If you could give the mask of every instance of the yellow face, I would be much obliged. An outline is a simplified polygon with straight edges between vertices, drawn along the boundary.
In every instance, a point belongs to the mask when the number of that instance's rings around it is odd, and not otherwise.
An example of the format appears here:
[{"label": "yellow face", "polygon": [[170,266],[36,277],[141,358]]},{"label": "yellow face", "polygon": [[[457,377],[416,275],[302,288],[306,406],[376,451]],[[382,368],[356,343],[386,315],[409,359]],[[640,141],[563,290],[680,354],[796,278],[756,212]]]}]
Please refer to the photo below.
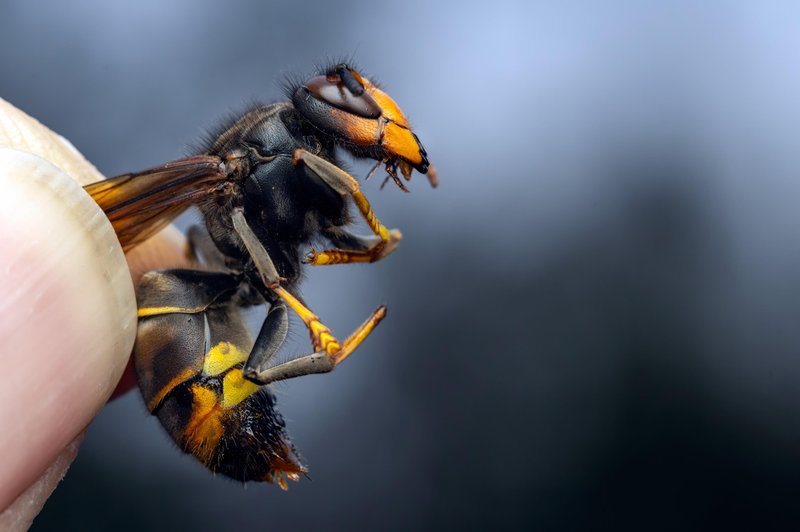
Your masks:
[{"label": "yellow face", "polygon": [[357,156],[365,156],[384,161],[388,166],[399,167],[407,179],[414,169],[425,175],[432,169],[425,150],[417,137],[412,131],[406,117],[393,99],[357,71],[345,65],[338,65],[325,74],[313,77],[293,92],[292,99],[293,103],[303,116],[318,128],[334,137]]}]

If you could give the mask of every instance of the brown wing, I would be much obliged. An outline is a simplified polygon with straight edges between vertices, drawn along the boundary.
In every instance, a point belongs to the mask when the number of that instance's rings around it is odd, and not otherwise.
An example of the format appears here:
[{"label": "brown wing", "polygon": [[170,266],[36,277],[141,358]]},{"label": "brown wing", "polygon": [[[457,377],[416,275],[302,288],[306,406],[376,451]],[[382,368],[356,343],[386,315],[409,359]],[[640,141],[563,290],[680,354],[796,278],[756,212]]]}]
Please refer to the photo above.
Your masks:
[{"label": "brown wing", "polygon": [[104,211],[111,222],[125,251],[129,250],[156,233],[191,205],[221,188],[227,177],[220,158],[215,156],[201,155],[172,162],[140,172],[122,175],[88,185],[84,188]]}]

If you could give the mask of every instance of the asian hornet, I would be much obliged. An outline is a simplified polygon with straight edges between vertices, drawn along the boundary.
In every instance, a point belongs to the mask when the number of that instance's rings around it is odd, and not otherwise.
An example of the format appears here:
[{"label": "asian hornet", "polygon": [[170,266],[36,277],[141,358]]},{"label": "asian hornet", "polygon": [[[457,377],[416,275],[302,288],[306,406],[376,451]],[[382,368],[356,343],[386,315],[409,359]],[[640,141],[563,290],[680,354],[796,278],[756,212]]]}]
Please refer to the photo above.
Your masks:
[{"label": "asian hornet", "polygon": [[[202,153],[136,173],[126,174],[85,187],[109,218],[125,251],[144,241],[193,204],[202,212],[205,228],[195,227],[188,232],[190,252],[198,268],[146,273],[137,289],[139,326],[133,355],[140,389],[147,406],[178,445],[212,470],[237,480],[276,482],[285,489],[287,479],[297,480],[306,470],[287,434],[267,383],[332,370],[358,347],[387,314],[383,305],[347,338],[340,341],[296,293],[302,267],[378,261],[392,252],[401,240],[401,232],[387,229],[377,218],[356,180],[338,165],[335,150],[339,146],[357,158],[373,158],[404,191],[397,172],[408,181],[413,170],[426,174],[434,187],[437,179],[424,148],[394,100],[348,64],[337,64],[301,83],[290,84],[287,101],[254,107],[229,121],[206,143]],[[310,332],[313,353],[275,365],[274,356],[285,340],[288,332],[288,308],[298,315]],[[240,309],[265,304],[269,310],[254,342],[250,339]],[[350,199],[375,236],[367,237],[348,232]],[[311,242],[323,238],[333,247],[322,251],[306,251]]]}]

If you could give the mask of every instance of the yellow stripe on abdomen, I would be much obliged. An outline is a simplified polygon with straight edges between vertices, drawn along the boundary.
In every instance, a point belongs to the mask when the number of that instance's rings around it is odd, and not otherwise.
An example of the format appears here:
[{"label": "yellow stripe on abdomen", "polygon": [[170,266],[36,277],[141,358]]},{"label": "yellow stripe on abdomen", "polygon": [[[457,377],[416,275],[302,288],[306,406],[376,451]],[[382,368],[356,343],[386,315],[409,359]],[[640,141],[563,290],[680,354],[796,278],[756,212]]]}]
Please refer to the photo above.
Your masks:
[{"label": "yellow stripe on abdomen", "polygon": [[137,314],[139,318],[166,314],[181,313],[185,314],[190,313],[195,313],[203,309],[194,308],[190,308],[167,306],[162,307],[149,307],[139,308]]}]

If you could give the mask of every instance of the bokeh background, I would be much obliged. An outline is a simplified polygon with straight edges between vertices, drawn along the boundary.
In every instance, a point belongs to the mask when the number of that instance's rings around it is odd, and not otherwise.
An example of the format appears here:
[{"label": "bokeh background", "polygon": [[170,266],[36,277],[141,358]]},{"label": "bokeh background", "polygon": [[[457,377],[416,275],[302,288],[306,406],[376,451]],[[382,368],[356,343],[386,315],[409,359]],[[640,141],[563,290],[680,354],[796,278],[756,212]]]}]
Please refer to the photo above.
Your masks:
[{"label": "bokeh background", "polygon": [[[105,2],[19,2],[0,5],[0,95],[67,137],[108,176],[176,159],[216,120],[250,101],[282,99],[279,83],[287,73],[308,73],[324,58],[354,55],[364,71],[379,79],[410,117],[440,173],[441,187],[434,191],[417,175],[410,196],[372,181],[365,189],[385,223],[402,229],[405,239],[395,256],[376,265],[314,270],[303,289],[309,303],[339,334],[346,334],[380,302],[390,303],[389,319],[335,374],[298,379],[278,385],[279,404],[312,475],[284,492],[271,485],[241,485],[213,476],[175,449],[135,392],[107,406],[92,425],[77,461],[36,522],[33,530],[191,530],[637,529],[797,529],[800,525],[800,208],[800,8],[793,2],[507,2],[225,2],[148,2],[125,7]],[[284,357],[307,350],[306,334],[297,325]],[[349,163],[356,175],[365,175],[367,163]]]}]

